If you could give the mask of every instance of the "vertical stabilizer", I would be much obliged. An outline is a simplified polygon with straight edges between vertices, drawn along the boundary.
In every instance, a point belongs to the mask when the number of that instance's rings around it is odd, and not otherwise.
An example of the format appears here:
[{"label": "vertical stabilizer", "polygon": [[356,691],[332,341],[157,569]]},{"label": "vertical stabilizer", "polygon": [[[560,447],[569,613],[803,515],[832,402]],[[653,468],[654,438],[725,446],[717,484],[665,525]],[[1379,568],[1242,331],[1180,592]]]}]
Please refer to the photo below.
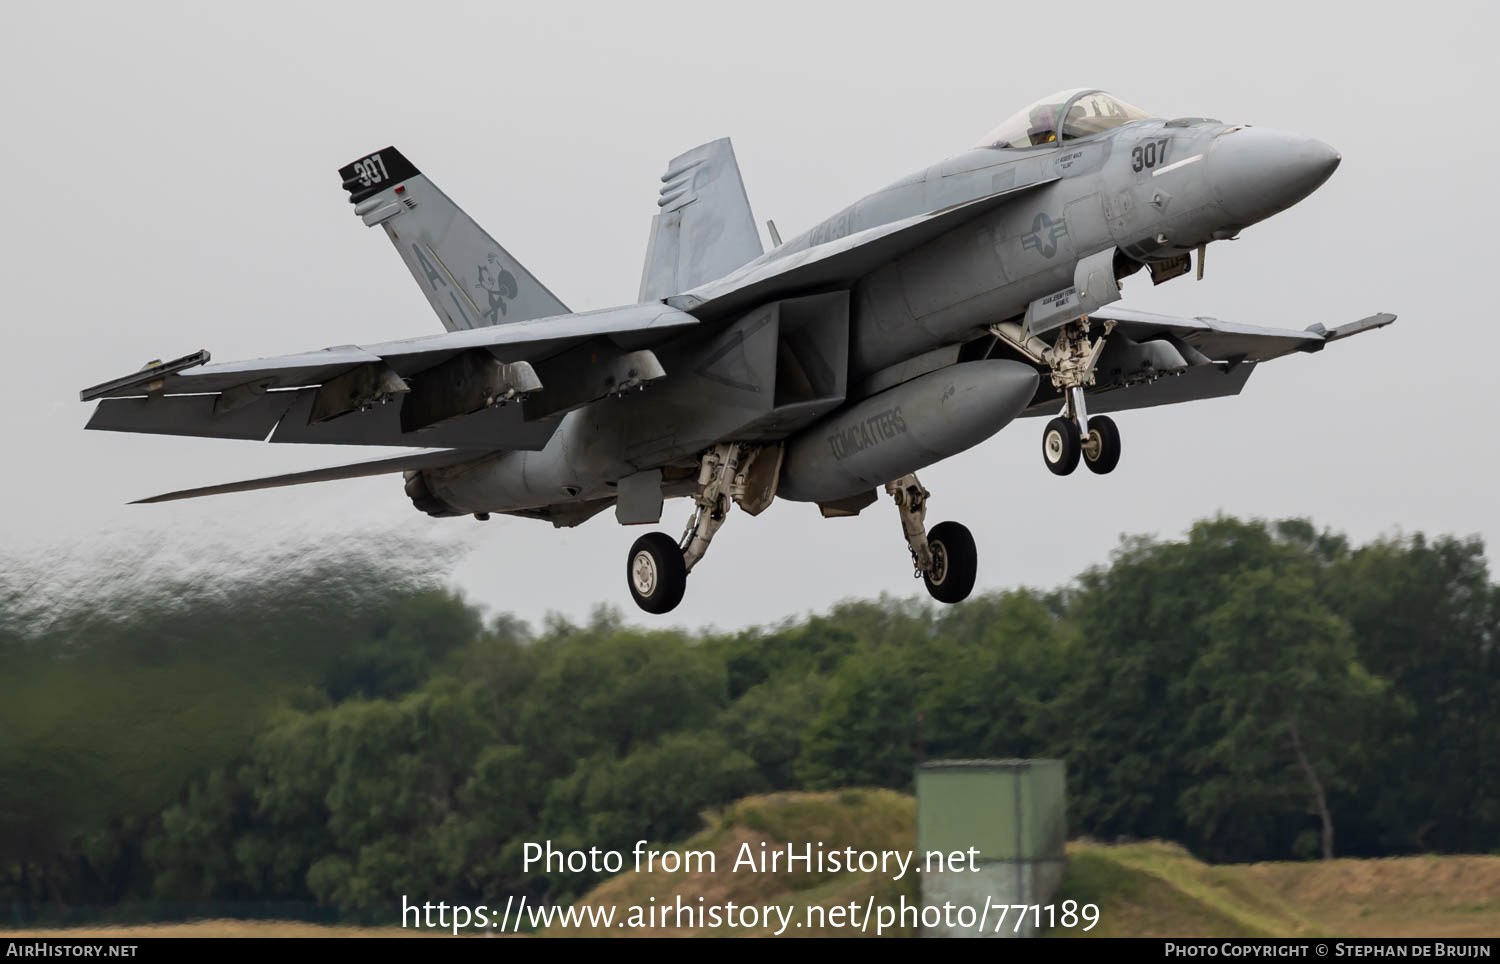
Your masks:
[{"label": "vertical stabilizer", "polygon": [[343,184],[365,225],[382,227],[449,332],[569,313],[568,308],[393,147],[366,156],[340,169]]},{"label": "vertical stabilizer", "polygon": [[726,137],[700,146],[670,161],[657,202],[662,211],[654,217],[642,279],[639,301],[660,300],[722,277],[764,253],[730,140]]}]

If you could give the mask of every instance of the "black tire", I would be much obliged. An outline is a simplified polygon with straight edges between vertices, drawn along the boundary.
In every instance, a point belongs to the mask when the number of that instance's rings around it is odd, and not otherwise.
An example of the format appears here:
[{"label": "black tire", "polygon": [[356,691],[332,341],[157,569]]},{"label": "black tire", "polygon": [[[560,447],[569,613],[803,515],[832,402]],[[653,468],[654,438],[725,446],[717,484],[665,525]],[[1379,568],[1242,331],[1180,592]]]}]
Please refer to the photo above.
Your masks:
[{"label": "black tire", "polygon": [[1043,458],[1049,469],[1056,475],[1063,476],[1070,474],[1077,466],[1081,453],[1079,432],[1076,424],[1072,419],[1057,417],[1048,422],[1043,433]]},{"label": "black tire", "polygon": [[672,611],[684,596],[687,573],[682,553],[676,541],[665,533],[652,532],[636,540],[627,557],[627,584],[636,603],[643,611],[654,614],[662,614]]},{"label": "black tire", "polygon": [[934,564],[932,573],[924,574],[924,581],[929,592],[938,601],[950,604],[960,602],[969,596],[974,586],[977,572],[977,549],[971,533],[964,525],[951,521],[937,524],[928,532],[928,541]]},{"label": "black tire", "polygon": [[1086,448],[1084,450],[1084,461],[1088,468],[1097,474],[1103,475],[1113,471],[1118,464],[1121,452],[1121,441],[1119,431],[1113,420],[1106,416],[1088,418],[1089,440],[1096,451],[1096,456],[1090,457]]}]

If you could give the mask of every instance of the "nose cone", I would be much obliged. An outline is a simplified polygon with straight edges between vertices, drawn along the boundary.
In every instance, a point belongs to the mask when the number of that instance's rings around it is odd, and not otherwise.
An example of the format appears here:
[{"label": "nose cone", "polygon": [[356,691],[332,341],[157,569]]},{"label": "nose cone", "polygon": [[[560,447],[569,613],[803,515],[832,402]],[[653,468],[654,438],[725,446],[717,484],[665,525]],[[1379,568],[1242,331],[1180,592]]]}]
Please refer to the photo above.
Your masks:
[{"label": "nose cone", "polygon": [[1246,224],[1262,220],[1291,206],[1309,195],[1329,178],[1341,160],[1340,155],[1329,146],[1317,140],[1267,128],[1248,127],[1224,133],[1214,142],[1208,157],[1207,172],[1219,201],[1232,215]]}]

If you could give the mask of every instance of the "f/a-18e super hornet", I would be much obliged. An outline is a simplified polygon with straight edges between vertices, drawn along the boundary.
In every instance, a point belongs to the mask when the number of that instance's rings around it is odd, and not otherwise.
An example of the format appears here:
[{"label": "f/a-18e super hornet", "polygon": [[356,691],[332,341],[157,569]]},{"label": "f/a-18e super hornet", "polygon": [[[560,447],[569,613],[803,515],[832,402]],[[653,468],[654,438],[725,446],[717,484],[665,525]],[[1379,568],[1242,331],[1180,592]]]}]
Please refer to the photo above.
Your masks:
[{"label": "f/a-18e super hornet", "polygon": [[1319,140],[1199,117],[1157,118],[1096,89],[1050,96],[1020,111],[971,148],[872,193],[786,243],[768,222],[773,249],[764,251],[729,140],[714,140],[671,160],[663,176],[638,299],[630,305],[575,314],[393,147],[363,156],[339,171],[357,216],[386,232],[447,331],[443,334],[218,365],[203,350],[85,390],[83,400],[101,399],[89,429],[294,442],[421,447],[383,460],[169,493],[146,502],[400,472],[414,506],[435,517],[508,513],[572,527],[612,506],[620,524],[658,524],[666,497],[688,496],[695,508],[680,540],[656,531],[637,539],[627,554],[627,583],[636,602],[649,613],[669,612],[735,503],[753,517],[778,498],[817,504],[825,518],[858,514],[884,489],[894,501],[915,569],[938,601],[959,602],[975,584],[977,550],[968,529],[953,521],[925,527],[929,495],[914,473],[982,442],[1020,416],[1050,416],[1042,432],[1042,456],[1052,473],[1111,472],[1121,455],[1120,433],[1106,412],[1237,394],[1259,363],[1388,324],[1395,316],[1380,313],[1342,326],[1281,330],[1119,308],[1120,279],[1145,269],[1156,284],[1202,269],[1205,248],[1297,203],[1330,177],[1341,157]]}]

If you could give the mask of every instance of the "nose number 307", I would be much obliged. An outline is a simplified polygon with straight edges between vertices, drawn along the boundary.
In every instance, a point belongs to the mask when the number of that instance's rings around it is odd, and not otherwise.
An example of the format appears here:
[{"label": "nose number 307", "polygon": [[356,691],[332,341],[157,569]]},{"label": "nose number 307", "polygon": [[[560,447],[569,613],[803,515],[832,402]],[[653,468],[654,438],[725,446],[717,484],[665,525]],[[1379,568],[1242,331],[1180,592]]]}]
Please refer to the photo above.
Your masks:
[{"label": "nose number 307", "polygon": [[1132,169],[1137,173],[1165,162],[1169,138],[1157,138],[1140,142],[1132,150]]}]

